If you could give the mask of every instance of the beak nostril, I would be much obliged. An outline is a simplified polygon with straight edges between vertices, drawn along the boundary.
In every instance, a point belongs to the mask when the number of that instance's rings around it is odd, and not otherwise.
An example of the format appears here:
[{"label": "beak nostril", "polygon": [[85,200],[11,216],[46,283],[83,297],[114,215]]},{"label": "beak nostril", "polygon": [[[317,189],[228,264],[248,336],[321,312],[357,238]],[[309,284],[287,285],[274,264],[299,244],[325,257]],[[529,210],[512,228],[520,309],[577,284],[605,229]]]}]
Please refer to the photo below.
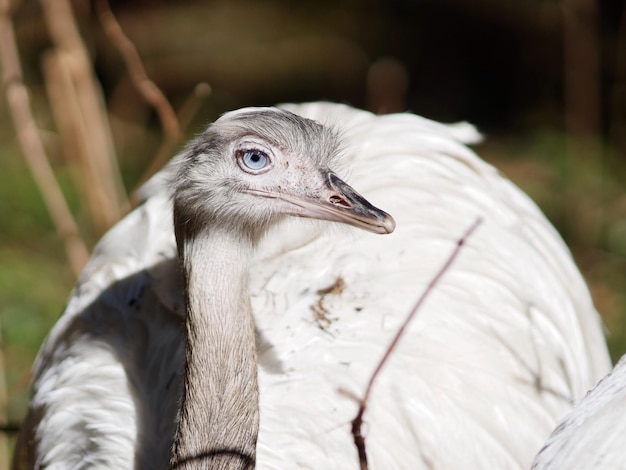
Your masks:
[{"label": "beak nostril", "polygon": [[329,197],[329,202],[334,205],[339,205],[347,208],[351,208],[352,206],[348,201],[341,197],[337,195],[333,195]]}]

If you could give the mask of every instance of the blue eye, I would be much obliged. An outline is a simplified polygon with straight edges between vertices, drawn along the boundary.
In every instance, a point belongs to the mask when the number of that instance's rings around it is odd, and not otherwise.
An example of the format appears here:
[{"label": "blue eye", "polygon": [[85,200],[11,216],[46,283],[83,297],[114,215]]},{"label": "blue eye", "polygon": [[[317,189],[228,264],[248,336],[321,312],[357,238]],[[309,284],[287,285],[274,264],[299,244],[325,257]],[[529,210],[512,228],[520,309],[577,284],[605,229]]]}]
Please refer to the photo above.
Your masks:
[{"label": "blue eye", "polygon": [[240,154],[240,160],[246,168],[254,171],[258,171],[263,169],[267,167],[270,163],[270,159],[267,154],[262,151],[258,150],[242,150]]}]

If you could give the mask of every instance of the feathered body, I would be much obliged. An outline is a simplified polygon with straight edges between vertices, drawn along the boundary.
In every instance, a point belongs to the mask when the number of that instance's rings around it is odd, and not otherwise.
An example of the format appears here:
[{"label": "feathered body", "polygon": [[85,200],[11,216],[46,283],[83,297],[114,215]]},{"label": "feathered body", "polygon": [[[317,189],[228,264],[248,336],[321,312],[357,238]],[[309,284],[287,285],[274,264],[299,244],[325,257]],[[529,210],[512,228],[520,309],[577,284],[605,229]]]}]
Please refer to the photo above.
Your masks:
[{"label": "feathered body", "polygon": [[626,357],[622,357],[613,370],[596,385],[568,414],[551,435],[533,463],[533,470],[556,470],[570,468],[581,470],[610,469],[616,470],[626,468],[626,422],[624,418],[626,411]]},{"label": "feathered body", "polygon": [[[571,405],[610,368],[598,317],[587,289],[562,240],[532,201],[464,145],[479,138],[470,125],[445,126],[410,114],[377,116],[339,104],[285,105],[290,111],[335,127],[342,136],[347,180],[373,203],[391,213],[398,224],[394,233],[384,237],[300,219],[287,219],[268,231],[250,263],[249,291],[256,331],[260,409],[257,469],[346,469],[358,467],[349,425],[357,405],[337,392],[340,387],[360,394],[398,326],[466,228],[480,215],[484,221],[423,307],[376,382],[366,414],[366,443],[372,469],[467,468],[527,468],[544,440]],[[144,202],[104,236],[72,293],[67,308],[42,347],[34,369],[33,398],[15,461],[50,468],[166,468],[176,425],[185,352],[183,287],[173,229],[171,196],[165,183],[173,172],[171,165],[151,180],[139,193]]]}]

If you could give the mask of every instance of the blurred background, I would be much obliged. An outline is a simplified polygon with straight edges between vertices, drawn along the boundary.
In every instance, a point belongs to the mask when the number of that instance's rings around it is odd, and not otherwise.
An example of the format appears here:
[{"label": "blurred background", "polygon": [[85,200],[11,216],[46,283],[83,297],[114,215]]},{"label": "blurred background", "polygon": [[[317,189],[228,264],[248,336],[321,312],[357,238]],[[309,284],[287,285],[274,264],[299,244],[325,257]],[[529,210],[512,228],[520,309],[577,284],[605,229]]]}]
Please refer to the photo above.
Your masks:
[{"label": "blurred background", "polygon": [[132,206],[131,192],[185,140],[223,112],[237,107],[293,101],[332,100],[382,113],[408,110],[442,122],[465,120],[475,123],[487,139],[474,150],[527,192],[545,212],[570,247],[588,283],[607,328],[608,343],[614,360],[626,352],[626,43],[626,8],[622,0],[473,0],[324,0],[292,2],[287,0],[137,1],[0,0],[0,64],[3,76],[3,92],[0,96],[0,324],[4,370],[0,382],[0,421],[19,424],[27,404],[31,365],[41,342],[60,313],[86,255],[104,231]]}]

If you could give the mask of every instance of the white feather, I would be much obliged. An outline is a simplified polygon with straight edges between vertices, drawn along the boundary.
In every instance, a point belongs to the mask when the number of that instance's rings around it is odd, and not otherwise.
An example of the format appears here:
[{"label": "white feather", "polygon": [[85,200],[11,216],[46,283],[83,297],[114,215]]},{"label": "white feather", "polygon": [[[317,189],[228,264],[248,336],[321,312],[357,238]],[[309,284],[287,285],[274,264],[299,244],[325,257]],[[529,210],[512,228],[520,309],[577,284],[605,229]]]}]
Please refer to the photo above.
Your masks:
[{"label": "white feather", "polygon": [[626,410],[626,357],[623,357],[610,374],[605,377],[574,407],[557,427],[547,441],[533,463],[533,470],[575,468],[580,470],[605,469],[626,469],[626,450],[625,446],[626,424],[624,417]]},{"label": "white feather", "polygon": [[[485,220],[419,313],[375,384],[366,415],[366,442],[372,469],[418,468],[527,468],[544,440],[571,405],[610,368],[599,319],[587,289],[564,243],[533,202],[463,144],[476,141],[480,135],[469,125],[447,126],[409,114],[377,116],[339,104],[284,105],[291,111],[338,128],[343,136],[349,184],[396,219],[397,231],[385,237],[298,219],[285,221],[265,235],[251,270],[250,293],[258,334],[261,425],[256,466],[261,469],[339,469],[358,468],[349,425],[357,405],[338,393],[339,386],[360,394],[398,326],[468,226],[480,215]],[[43,345],[34,372],[34,393],[28,425],[33,430],[38,464],[50,468],[165,468],[179,399],[184,353],[182,286],[176,264],[170,200],[164,185],[167,169],[142,188],[142,204],[103,237],[70,298],[67,309]]]}]

